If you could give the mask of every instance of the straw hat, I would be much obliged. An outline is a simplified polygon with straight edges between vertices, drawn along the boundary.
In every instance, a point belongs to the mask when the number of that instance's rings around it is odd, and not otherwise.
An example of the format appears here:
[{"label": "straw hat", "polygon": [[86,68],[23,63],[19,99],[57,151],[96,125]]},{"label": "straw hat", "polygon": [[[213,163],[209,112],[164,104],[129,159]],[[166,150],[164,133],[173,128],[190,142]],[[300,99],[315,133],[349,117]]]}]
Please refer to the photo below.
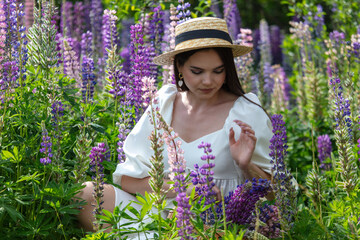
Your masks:
[{"label": "straw hat", "polygon": [[213,17],[200,17],[198,18],[191,19],[176,26],[175,31],[175,45],[176,45],[174,50],[160,55],[154,58],[153,61],[155,64],[162,65],[172,65],[174,57],[177,54],[188,51],[197,49],[206,48],[217,47],[232,48],[234,58],[248,53],[252,51],[252,47],[241,45],[237,45],[233,44],[230,35],[229,36],[227,25],[224,19],[217,18]]}]

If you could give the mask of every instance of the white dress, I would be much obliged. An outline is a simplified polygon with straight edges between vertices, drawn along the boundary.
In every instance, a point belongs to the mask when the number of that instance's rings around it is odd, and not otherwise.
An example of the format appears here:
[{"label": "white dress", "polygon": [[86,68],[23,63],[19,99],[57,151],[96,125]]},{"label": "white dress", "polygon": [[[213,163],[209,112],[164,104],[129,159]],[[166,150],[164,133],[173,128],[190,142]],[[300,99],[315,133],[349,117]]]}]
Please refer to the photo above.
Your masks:
[{"label": "white dress", "polygon": [[[241,129],[232,120],[240,120],[250,125],[254,129],[257,141],[254,153],[251,161],[266,172],[271,174],[271,167],[269,153],[270,140],[273,135],[271,129],[271,122],[263,109],[240,96],[234,103],[225,121],[223,128],[199,138],[191,142],[186,142],[179,138],[182,142],[181,148],[184,150],[184,157],[188,169],[194,169],[194,164],[201,166],[204,162],[199,158],[205,153],[197,147],[202,141],[211,144],[212,152],[215,158],[214,176],[214,182],[223,192],[225,197],[229,191],[233,191],[238,185],[244,182],[244,178],[243,173],[232,158],[229,148],[229,132],[232,126],[235,132],[235,140],[239,137]],[[145,113],[132,130],[125,141],[123,149],[126,155],[126,159],[124,163],[118,164],[116,170],[113,174],[113,182],[121,186],[121,177],[125,175],[137,178],[141,178],[148,177],[151,166],[149,159],[152,157],[153,151],[150,146],[149,138],[154,126],[150,124],[148,114]],[[158,91],[158,103],[162,116],[169,126],[172,118],[173,105],[177,90],[175,85],[171,84],[167,84]],[[116,205],[123,201],[122,206],[125,206],[129,200],[136,200],[133,196],[115,187],[116,195]],[[255,94],[249,93],[244,95],[255,103],[261,104]],[[164,146],[164,161],[165,169],[167,172],[169,167],[166,146]]]}]

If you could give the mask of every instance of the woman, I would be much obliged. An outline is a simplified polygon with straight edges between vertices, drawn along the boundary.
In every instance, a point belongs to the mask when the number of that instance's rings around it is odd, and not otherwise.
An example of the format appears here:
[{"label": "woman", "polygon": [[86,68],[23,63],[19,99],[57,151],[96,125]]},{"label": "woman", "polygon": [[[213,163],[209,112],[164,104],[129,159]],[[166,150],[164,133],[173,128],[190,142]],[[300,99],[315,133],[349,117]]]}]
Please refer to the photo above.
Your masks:
[{"label": "woman", "polygon": [[[269,142],[272,135],[270,120],[254,94],[245,94],[241,86],[237,76],[233,58],[250,52],[253,48],[245,46],[233,45],[224,20],[210,17],[203,17],[186,21],[176,27],[176,50],[161,55],[155,58],[154,62],[161,65],[174,63],[176,85],[168,84],[162,87],[158,93],[160,112],[167,123],[177,132],[182,143],[181,147],[184,151],[184,157],[187,163],[187,168],[192,169],[195,163],[201,164],[200,158],[202,153],[197,147],[202,141],[210,143],[215,157],[214,180],[217,199],[221,200],[221,191],[226,194],[247,179],[258,178],[270,178],[271,167],[269,153]],[[146,114],[144,114],[126,139],[124,146],[126,161],[118,165],[113,175],[114,182],[122,187],[122,190],[109,185],[104,188],[104,208],[111,211],[122,202],[124,207],[129,201],[136,199],[132,194],[138,193],[143,194],[152,191],[149,185],[150,158],[152,154],[148,137],[153,129]],[[91,230],[92,207],[88,204],[80,214],[80,222],[86,229]],[[80,196],[91,203],[92,183],[86,183],[86,187]],[[164,153],[165,170],[169,168],[166,147]],[[169,192],[168,197],[175,197],[175,192]],[[163,188],[168,189],[169,185],[166,181]]]}]

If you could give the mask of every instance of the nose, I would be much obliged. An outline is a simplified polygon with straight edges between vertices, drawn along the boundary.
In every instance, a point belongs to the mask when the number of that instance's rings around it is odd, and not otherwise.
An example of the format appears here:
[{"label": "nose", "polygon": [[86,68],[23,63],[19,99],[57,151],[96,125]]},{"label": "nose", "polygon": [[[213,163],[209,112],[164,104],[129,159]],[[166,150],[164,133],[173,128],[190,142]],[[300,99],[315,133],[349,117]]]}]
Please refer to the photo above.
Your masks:
[{"label": "nose", "polygon": [[212,78],[211,73],[207,73],[203,75],[202,82],[204,85],[210,85],[212,81]]}]

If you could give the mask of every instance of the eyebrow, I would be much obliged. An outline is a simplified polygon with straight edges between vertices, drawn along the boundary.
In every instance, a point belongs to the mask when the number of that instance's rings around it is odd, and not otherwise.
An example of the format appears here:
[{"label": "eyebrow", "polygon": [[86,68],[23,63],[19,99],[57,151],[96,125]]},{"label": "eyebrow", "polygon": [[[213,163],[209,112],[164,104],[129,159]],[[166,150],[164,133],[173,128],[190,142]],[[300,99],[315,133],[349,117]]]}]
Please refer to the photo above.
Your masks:
[{"label": "eyebrow", "polygon": [[[204,69],[194,66],[190,66],[190,68],[193,68],[198,70],[202,70]],[[214,70],[225,67],[224,64],[220,66],[214,68]]]}]

